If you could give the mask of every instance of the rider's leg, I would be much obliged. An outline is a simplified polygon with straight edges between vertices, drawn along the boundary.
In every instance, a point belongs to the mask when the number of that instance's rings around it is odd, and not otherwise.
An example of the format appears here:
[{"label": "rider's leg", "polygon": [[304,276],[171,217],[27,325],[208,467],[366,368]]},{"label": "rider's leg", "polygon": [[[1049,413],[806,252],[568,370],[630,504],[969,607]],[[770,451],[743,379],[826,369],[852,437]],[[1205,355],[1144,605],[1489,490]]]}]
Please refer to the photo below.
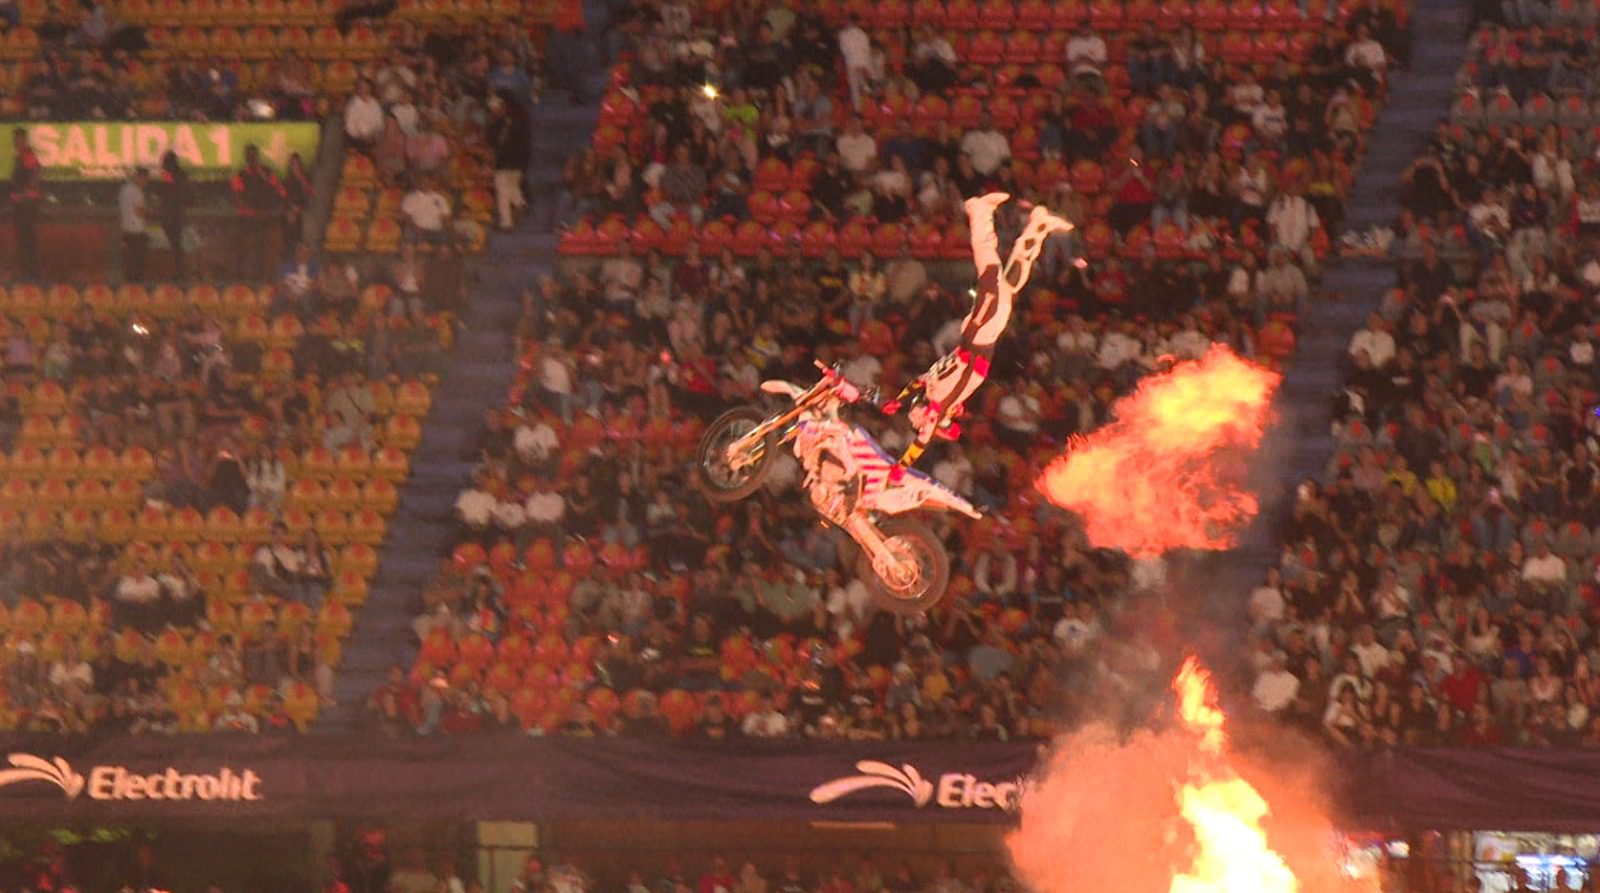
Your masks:
[{"label": "rider's leg", "polygon": [[923,400],[913,413],[914,438],[896,464],[900,467],[908,467],[918,460],[934,437],[942,434],[952,439],[959,430],[953,420],[961,411],[964,403],[986,379],[989,362],[987,355],[975,354],[964,347],[942,358],[926,373]]},{"label": "rider's leg", "polygon": [[1005,267],[1001,282],[1002,289],[1009,288],[1013,294],[1027,282],[1033,266],[1043,251],[1046,242],[1052,234],[1070,232],[1075,228],[1070,222],[1054,215],[1044,206],[1034,206],[1022,233],[1014,243]]},{"label": "rider's leg", "polygon": [[975,266],[980,277],[987,268],[1000,266],[999,246],[994,224],[994,215],[997,208],[1011,197],[1007,193],[996,192],[967,199],[963,205],[967,214],[970,239]]}]

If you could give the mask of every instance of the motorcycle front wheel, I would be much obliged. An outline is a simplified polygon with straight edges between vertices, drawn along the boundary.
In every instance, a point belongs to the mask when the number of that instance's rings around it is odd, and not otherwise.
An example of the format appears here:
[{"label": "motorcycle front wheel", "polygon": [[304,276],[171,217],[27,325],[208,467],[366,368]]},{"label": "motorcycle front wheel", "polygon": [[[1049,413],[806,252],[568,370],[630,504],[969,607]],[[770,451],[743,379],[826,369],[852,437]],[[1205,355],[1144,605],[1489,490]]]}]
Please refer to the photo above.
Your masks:
[{"label": "motorcycle front wheel", "polygon": [[880,606],[896,613],[909,614],[924,612],[935,606],[944,596],[949,582],[949,559],[942,542],[926,525],[912,519],[896,517],[883,521],[879,526],[880,532],[892,551],[904,558],[903,565],[908,573],[898,580],[882,577],[874,568],[871,555],[864,549],[858,559],[858,574],[871,590],[875,600]]},{"label": "motorcycle front wheel", "polygon": [[728,448],[766,420],[767,416],[756,408],[745,406],[728,410],[718,417],[707,427],[698,445],[695,466],[698,478],[708,498],[716,502],[732,502],[749,496],[763,484],[777,453],[776,437],[769,435],[753,448],[754,454],[748,463],[735,469],[729,461]]}]

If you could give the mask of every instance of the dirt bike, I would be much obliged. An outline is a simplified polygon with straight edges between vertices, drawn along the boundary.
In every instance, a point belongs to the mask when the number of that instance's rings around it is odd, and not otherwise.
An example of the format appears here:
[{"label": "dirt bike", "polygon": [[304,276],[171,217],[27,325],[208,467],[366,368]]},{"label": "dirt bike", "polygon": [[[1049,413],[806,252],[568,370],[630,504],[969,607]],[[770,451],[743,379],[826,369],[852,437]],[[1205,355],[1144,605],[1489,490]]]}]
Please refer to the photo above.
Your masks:
[{"label": "dirt bike", "polygon": [[928,610],[943,597],[949,580],[949,557],[937,534],[908,514],[925,509],[954,511],[976,520],[984,516],[970,502],[923,473],[896,467],[896,463],[864,429],[840,418],[840,408],[863,399],[860,391],[837,370],[818,363],[823,377],[807,389],[779,379],[762,382],[761,391],[787,398],[791,405],[772,416],[751,405],[728,410],[710,424],[699,443],[696,466],[701,485],[712,501],[729,502],[744,498],[762,486],[781,447],[790,448],[806,474],[804,482],[814,508],[828,522],[846,531],[861,548],[857,569],[880,605],[902,614]]}]

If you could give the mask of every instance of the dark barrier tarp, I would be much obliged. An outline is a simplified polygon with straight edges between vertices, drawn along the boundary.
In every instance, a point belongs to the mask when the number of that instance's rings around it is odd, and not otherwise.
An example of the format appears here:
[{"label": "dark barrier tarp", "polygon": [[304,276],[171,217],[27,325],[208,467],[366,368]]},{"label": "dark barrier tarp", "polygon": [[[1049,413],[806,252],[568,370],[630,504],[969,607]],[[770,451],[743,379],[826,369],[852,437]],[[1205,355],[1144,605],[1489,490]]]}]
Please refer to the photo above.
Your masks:
[{"label": "dark barrier tarp", "polygon": [[[652,739],[473,737],[393,741],[346,737],[202,737],[110,739],[93,743],[56,738],[0,738],[0,819],[85,820],[232,817],[362,817],[397,814],[429,818],[763,820],[941,822],[1003,822],[1012,820],[1018,781],[1039,762],[1036,743],[925,743],[707,742]],[[1371,828],[1488,828],[1530,830],[1600,829],[1600,751],[1446,750],[1382,751],[1346,756],[1337,794],[1351,824]]]},{"label": "dark barrier tarp", "polygon": [[1600,750],[1532,750],[1503,748],[1487,750],[1439,749],[1399,749],[1352,756],[1345,761],[1349,769],[1343,800],[1350,813],[1371,828],[1418,828],[1593,832],[1600,829]]},{"label": "dark barrier tarp", "polygon": [[824,745],[803,741],[718,743],[661,739],[472,737],[395,741],[354,738],[252,738],[209,736],[174,738],[124,738],[91,743],[57,739],[0,739],[0,818],[55,817],[361,816],[401,814],[435,818],[549,819],[603,818],[972,821],[1002,821],[1015,797],[1017,782],[1038,761],[1036,745],[959,743]]}]

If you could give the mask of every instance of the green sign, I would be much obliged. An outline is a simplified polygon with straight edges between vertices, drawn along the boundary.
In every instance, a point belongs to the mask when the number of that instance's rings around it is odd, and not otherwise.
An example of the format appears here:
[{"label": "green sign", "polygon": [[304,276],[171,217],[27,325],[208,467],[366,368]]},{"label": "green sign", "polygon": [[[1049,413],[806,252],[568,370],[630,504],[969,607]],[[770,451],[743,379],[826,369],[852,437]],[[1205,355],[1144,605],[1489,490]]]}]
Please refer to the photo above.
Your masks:
[{"label": "green sign", "polygon": [[[26,125],[31,145],[39,158],[47,181],[111,180],[124,178],[133,167],[156,168],[167,151],[173,151],[194,179],[223,179],[242,165],[246,145],[257,146],[265,163],[280,171],[286,167],[290,155],[296,151],[310,168],[320,141],[320,124],[311,122],[194,123],[180,122],[53,122]],[[0,179],[10,175],[15,155],[8,133],[0,142]]]}]

